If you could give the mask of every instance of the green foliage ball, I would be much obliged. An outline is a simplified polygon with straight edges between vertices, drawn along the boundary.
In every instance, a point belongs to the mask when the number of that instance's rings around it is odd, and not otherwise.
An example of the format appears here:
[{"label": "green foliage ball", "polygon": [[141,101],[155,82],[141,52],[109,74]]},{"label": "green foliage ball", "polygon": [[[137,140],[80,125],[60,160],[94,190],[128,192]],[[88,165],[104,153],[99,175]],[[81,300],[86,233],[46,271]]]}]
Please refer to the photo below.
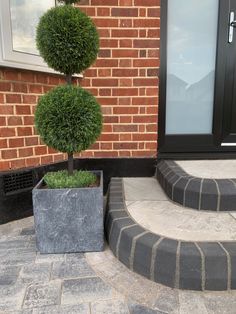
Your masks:
[{"label": "green foliage ball", "polygon": [[41,55],[48,65],[55,70],[68,75],[70,74],[79,73],[88,68],[96,59],[99,48],[99,38],[97,30],[91,18],[89,17],[79,9],[69,5],[55,7],[49,10],[42,16],[37,27],[36,39],[37,47]]},{"label": "green foliage ball", "polygon": [[80,152],[90,147],[96,140],[101,133],[102,127],[102,116],[101,109],[94,96],[82,88],[71,85],[63,85],[55,88],[40,98],[35,113],[35,125],[37,130],[45,144],[59,151],[66,153],[71,153]]}]

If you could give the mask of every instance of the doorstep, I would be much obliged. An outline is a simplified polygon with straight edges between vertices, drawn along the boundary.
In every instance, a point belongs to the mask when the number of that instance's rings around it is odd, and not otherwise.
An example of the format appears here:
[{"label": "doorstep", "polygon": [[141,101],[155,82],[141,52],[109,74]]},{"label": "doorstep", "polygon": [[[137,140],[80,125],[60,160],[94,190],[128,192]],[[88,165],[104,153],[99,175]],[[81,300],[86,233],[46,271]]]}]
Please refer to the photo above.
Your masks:
[{"label": "doorstep", "polygon": [[161,160],[157,163],[156,176],[162,187],[171,200],[183,206],[199,210],[220,211],[236,211],[236,161],[232,160],[223,160],[183,161]]},{"label": "doorstep", "polygon": [[170,201],[155,178],[113,178],[110,184],[108,204],[108,209],[105,226],[107,238],[111,249],[116,257],[129,268],[151,280],[173,288],[192,290],[225,290],[236,289],[236,222],[234,213],[212,212],[197,211],[177,205]]}]

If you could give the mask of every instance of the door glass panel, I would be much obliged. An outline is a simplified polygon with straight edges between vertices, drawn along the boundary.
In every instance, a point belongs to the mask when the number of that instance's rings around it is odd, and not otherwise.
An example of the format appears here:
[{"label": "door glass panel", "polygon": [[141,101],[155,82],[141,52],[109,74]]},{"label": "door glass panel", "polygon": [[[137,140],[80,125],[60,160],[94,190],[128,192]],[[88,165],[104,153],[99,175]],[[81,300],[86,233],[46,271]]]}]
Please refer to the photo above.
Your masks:
[{"label": "door glass panel", "polygon": [[33,54],[39,55],[37,50],[35,41],[36,29],[39,19],[44,12],[53,6],[55,6],[55,0],[10,0],[11,25],[12,32],[13,50],[15,51]]},{"label": "door glass panel", "polygon": [[168,0],[168,27],[167,50],[167,85],[166,108],[166,134],[208,134],[212,133],[215,71],[217,37],[218,13],[219,1],[215,0],[206,0],[202,1],[196,0]]}]

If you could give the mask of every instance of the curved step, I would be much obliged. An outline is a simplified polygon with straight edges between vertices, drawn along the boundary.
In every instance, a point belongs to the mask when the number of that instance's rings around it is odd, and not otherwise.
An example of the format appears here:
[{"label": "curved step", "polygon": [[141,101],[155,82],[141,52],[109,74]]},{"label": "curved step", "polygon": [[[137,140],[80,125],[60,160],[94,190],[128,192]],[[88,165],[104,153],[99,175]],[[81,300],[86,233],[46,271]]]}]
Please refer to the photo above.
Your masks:
[{"label": "curved step", "polygon": [[156,176],[163,189],[171,200],[184,206],[187,207],[199,210],[220,211],[236,211],[236,179],[210,179],[194,177],[183,170],[178,164],[173,161],[167,160],[160,160],[157,165]]},{"label": "curved step", "polygon": [[105,224],[106,236],[111,249],[116,257],[123,263],[132,270],[149,279],[173,288],[177,288],[189,290],[223,290],[236,289],[236,242],[195,242],[178,240],[164,237],[149,231],[137,223],[129,214],[126,207],[124,196],[123,179],[112,178],[110,183],[108,205]]}]

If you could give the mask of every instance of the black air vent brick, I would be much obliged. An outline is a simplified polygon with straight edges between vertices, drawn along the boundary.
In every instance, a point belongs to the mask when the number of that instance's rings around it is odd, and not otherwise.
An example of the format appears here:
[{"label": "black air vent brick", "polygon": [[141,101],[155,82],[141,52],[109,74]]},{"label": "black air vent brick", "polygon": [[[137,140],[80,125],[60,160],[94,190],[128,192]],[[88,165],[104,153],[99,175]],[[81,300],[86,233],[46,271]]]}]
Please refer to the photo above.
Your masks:
[{"label": "black air vent brick", "polygon": [[3,176],[3,185],[4,193],[6,194],[10,194],[18,192],[21,190],[23,190],[33,188],[34,183],[33,176],[33,172],[31,171],[26,171],[18,173],[7,174]]}]

